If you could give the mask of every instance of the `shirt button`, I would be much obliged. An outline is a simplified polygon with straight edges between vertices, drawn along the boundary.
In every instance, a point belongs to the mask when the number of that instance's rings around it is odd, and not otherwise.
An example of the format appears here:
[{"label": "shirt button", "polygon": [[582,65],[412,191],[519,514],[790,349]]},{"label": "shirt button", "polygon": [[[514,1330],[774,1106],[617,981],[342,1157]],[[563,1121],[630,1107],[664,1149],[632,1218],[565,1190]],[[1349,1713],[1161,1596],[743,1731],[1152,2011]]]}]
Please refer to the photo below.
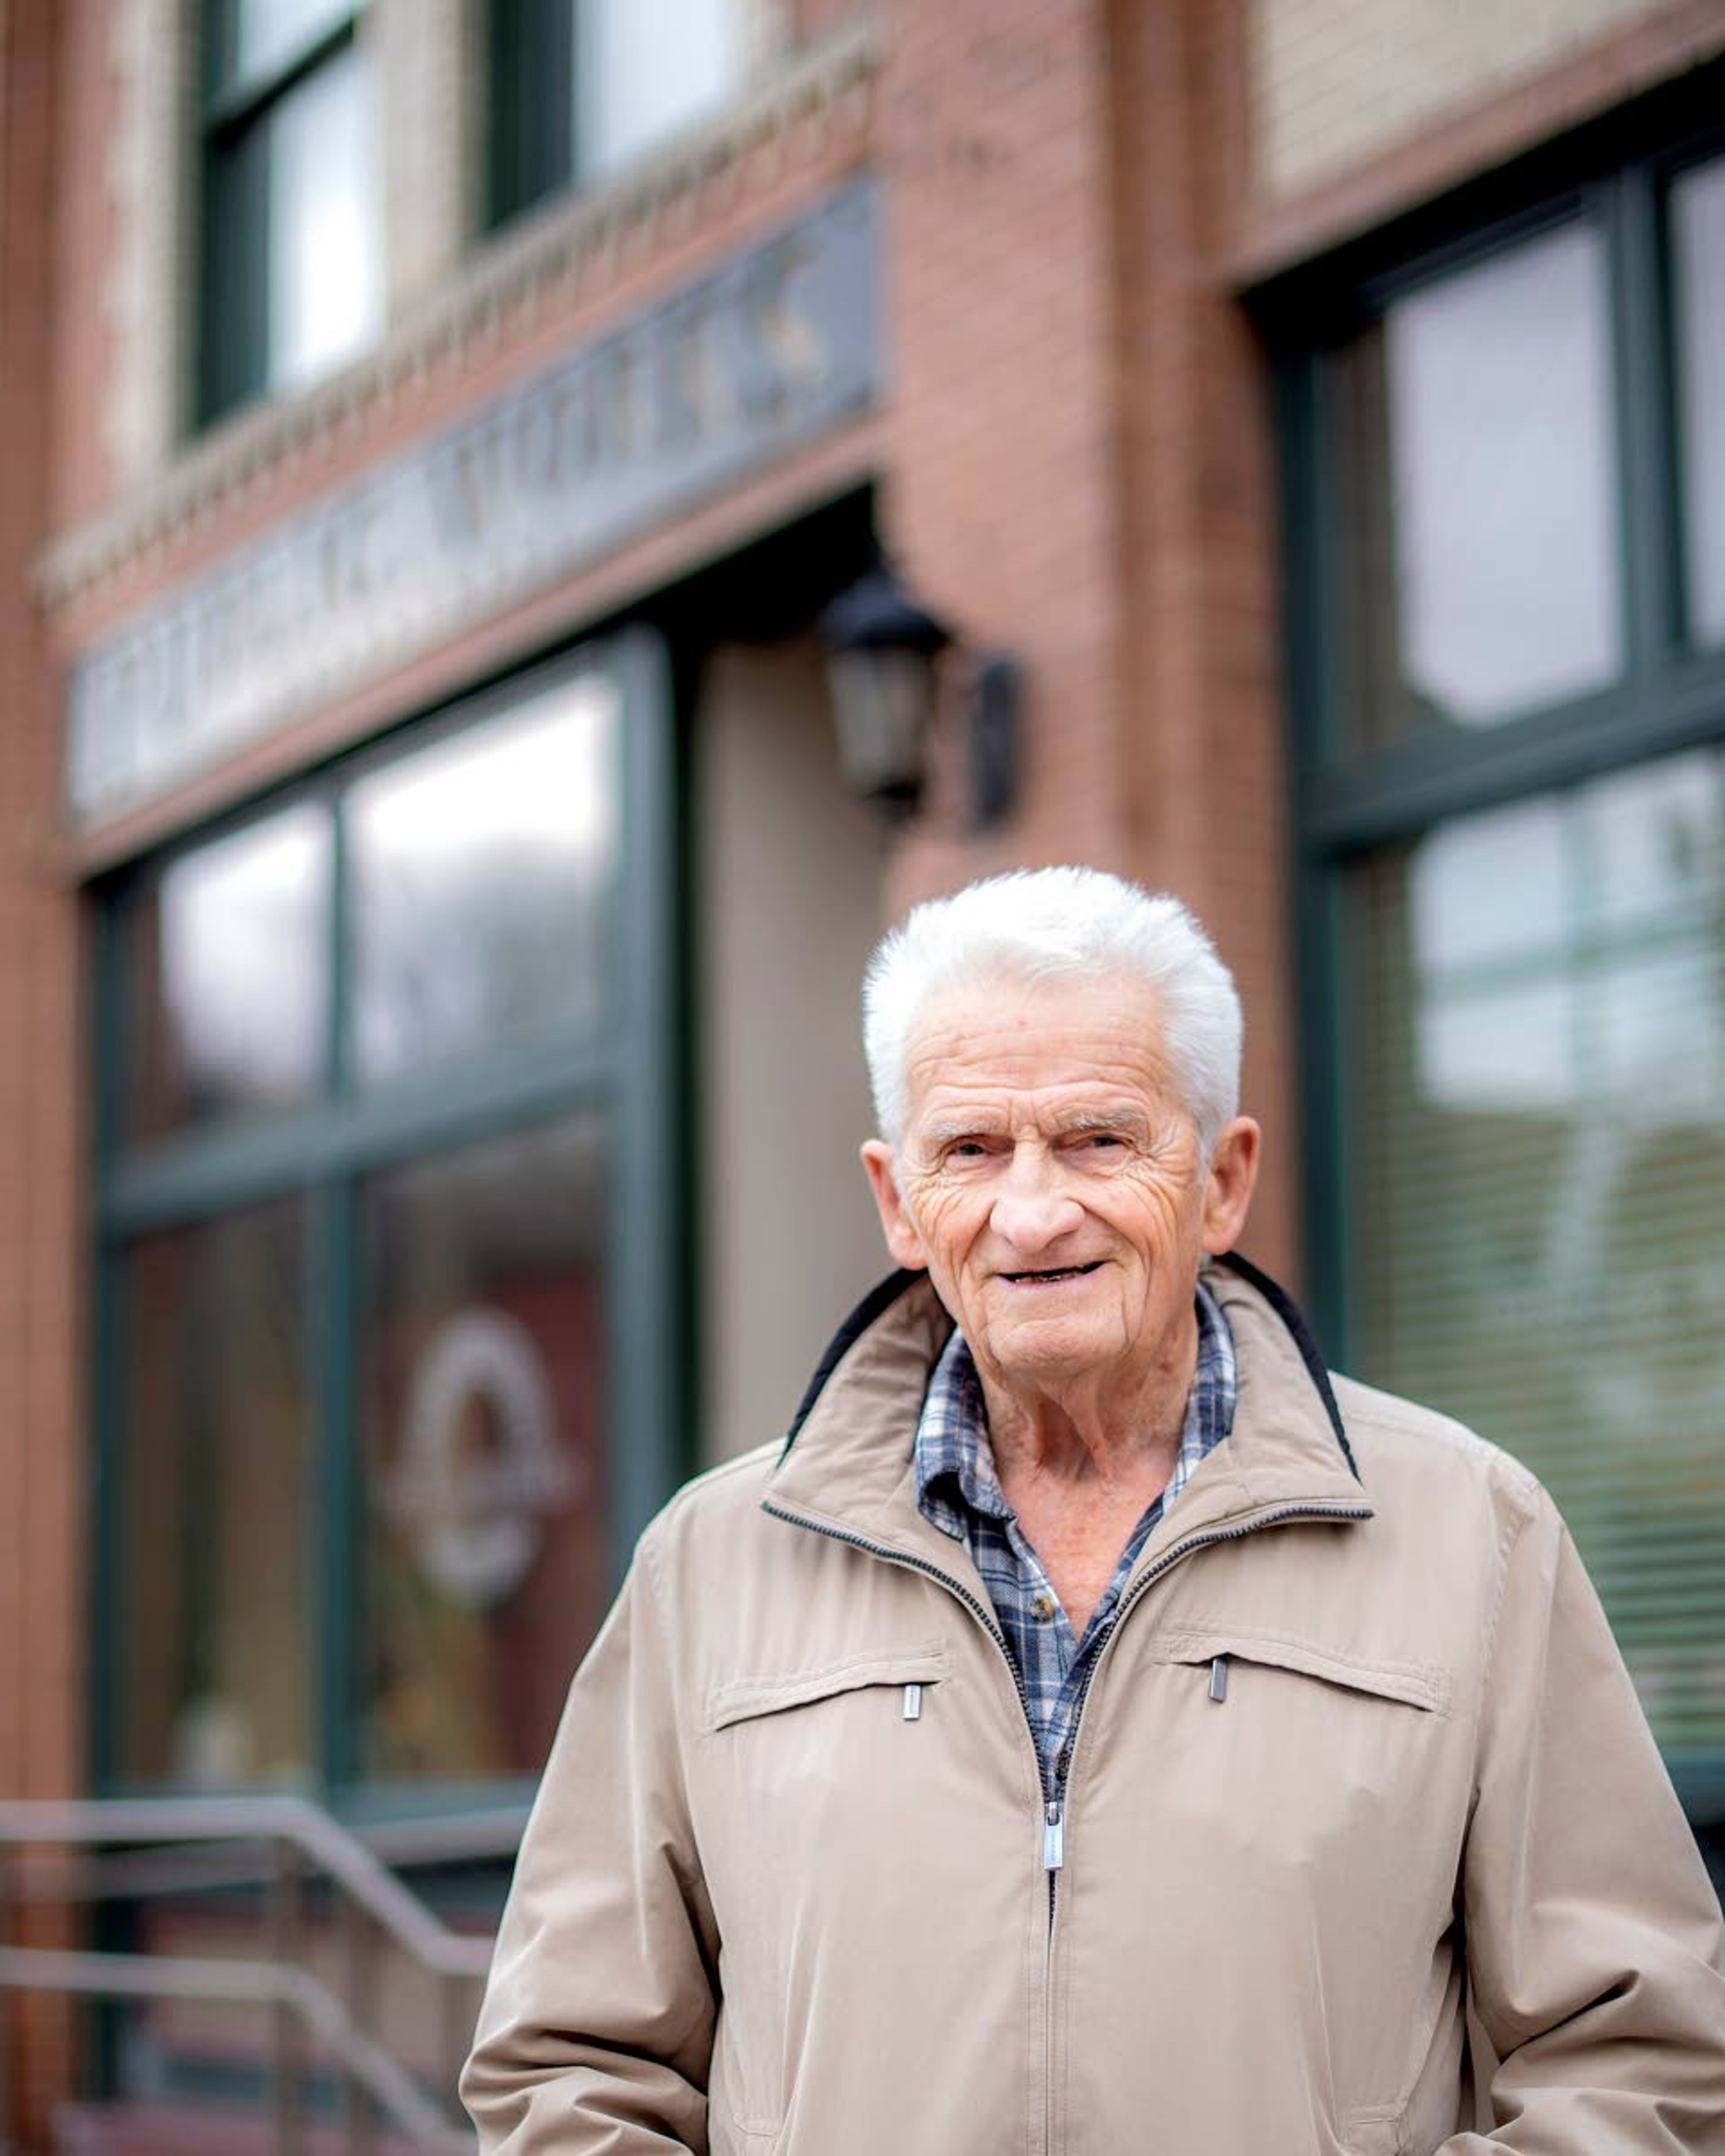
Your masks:
[{"label": "shirt button", "polygon": [[1038,1594],[1032,1603],[1033,1613],[1039,1622],[1049,1622],[1054,1614],[1055,1606],[1053,1600],[1047,1594]]}]

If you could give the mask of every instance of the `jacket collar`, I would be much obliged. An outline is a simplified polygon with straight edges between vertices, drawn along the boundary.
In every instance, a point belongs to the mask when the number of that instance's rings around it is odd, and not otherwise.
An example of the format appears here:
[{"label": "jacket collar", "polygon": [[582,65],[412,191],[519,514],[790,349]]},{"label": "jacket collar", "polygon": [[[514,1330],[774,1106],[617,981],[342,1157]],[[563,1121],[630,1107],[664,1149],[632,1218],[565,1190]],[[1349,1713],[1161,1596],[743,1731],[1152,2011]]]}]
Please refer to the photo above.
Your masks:
[{"label": "jacket collar", "polygon": [[[808,1389],[762,1501],[768,1511],[956,1573],[965,1570],[953,1544],[922,1517],[915,1503],[913,1440],[930,1373],[952,1328],[925,1274],[900,1271],[880,1284],[839,1328]],[[1204,1276],[1234,1333],[1238,1361],[1238,1395],[1231,1435],[1198,1466],[1180,1499],[1145,1545],[1147,1558],[1195,1529],[1252,1522],[1281,1507],[1368,1507],[1327,1372],[1298,1311],[1282,1289],[1245,1260],[1230,1256],[1207,1267]]]}]

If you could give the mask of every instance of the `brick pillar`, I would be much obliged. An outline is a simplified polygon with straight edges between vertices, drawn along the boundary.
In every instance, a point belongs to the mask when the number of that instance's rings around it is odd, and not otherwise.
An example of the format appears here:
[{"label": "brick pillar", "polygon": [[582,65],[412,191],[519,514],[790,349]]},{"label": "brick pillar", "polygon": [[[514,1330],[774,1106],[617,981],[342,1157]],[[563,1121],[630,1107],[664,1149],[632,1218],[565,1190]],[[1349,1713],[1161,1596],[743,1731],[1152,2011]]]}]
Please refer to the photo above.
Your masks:
[{"label": "brick pillar", "polygon": [[888,188],[887,326],[895,388],[882,531],[907,582],[974,646],[1004,643],[1024,662],[1029,688],[1024,801],[1012,824],[978,841],[960,829],[954,711],[946,711],[931,811],[897,850],[887,889],[892,907],[997,867],[1066,859],[1117,868],[1184,896],[1211,927],[1239,977],[1248,1013],[1247,1102],[1268,1119],[1272,1144],[1250,1247],[1271,1266],[1291,1270],[1296,1244],[1281,711],[1276,670],[1274,499],[1265,368],[1247,321],[1216,269],[1245,177],[1245,91],[1236,0],[889,0],[883,109]]},{"label": "brick pillar", "polygon": [[893,386],[883,532],[909,585],[974,644],[1006,644],[1024,663],[1029,687],[1024,798],[1014,823],[985,841],[968,844],[957,831],[957,772],[942,770],[925,826],[900,850],[888,897],[895,905],[997,866],[1064,858],[1127,865],[1130,843],[1119,783],[1122,657],[1116,447],[1115,307],[1106,25],[1099,0],[886,0],[881,95],[887,184],[886,325]]},{"label": "brick pillar", "polygon": [[[0,16],[0,377],[7,384],[0,410],[0,1789],[14,1794],[66,1794],[80,1786],[85,1691],[82,1667],[82,1440],[73,1287],[80,1246],[79,1126],[83,1085],[75,1023],[79,974],[75,903],[56,865],[57,758],[54,685],[39,617],[29,595],[29,567],[44,534],[48,494],[59,100],[72,74],[60,68],[64,7],[55,0],[11,0]],[[30,2000],[8,2004],[32,2147],[40,2145],[48,2102],[66,2084],[71,2018],[57,2002]],[[38,1917],[30,1935],[41,1941],[59,1934],[52,1917]]]},{"label": "brick pillar", "polygon": [[1297,1119],[1295,1087],[1285,723],[1280,681],[1276,501],[1267,366],[1248,319],[1217,270],[1248,180],[1240,0],[1112,0],[1112,84],[1120,284],[1122,527],[1132,722],[1123,729],[1134,859],[1142,877],[1179,892],[1213,930],[1239,982],[1248,1022],[1244,1105],[1266,1124],[1265,1173],[1245,1247],[1285,1279],[1297,1272]]},{"label": "brick pillar", "polygon": [[476,224],[481,195],[481,140],[487,85],[480,11],[465,0],[377,0],[365,19],[362,34],[373,40],[379,101],[386,272],[390,315],[396,316],[449,277],[459,265]]},{"label": "brick pillar", "polygon": [[[197,0],[116,0],[105,23],[107,69],[102,117],[110,119],[103,164],[111,229],[103,302],[108,334],[102,355],[108,364],[100,435],[116,491],[146,480],[167,464],[183,430],[188,403],[193,267],[192,232],[196,96],[200,49]],[[88,93],[84,100],[86,126],[99,100]]]}]

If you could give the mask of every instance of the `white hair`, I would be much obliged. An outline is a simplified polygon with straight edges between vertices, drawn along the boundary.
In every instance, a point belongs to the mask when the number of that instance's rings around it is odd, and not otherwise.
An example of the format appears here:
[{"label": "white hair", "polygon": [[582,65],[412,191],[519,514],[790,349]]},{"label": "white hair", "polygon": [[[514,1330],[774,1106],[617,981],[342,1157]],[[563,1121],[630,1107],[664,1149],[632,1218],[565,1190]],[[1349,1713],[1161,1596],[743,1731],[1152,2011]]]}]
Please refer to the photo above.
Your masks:
[{"label": "white hair", "polygon": [[879,1131],[896,1152],[902,1138],[906,1108],[906,1064],[916,1020],[937,992],[961,982],[998,978],[1019,983],[1128,977],[1153,991],[1160,1017],[1160,1047],[1206,1157],[1237,1110],[1243,1021],[1235,983],[1201,925],[1180,901],[1092,868],[1058,867],[998,875],[916,907],[875,947],[863,983],[865,1050]]}]

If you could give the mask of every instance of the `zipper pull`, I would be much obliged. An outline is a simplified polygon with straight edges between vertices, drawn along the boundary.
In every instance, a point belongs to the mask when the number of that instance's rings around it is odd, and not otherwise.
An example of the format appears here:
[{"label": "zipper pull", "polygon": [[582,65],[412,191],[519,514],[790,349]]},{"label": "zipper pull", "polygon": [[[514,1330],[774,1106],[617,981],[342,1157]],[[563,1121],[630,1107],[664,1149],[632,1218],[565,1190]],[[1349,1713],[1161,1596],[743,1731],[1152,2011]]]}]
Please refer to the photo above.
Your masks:
[{"label": "zipper pull", "polygon": [[903,1696],[903,1720],[912,1722],[919,1720],[922,1712],[922,1686],[918,1681],[905,1684]]},{"label": "zipper pull", "polygon": [[1062,1867],[1064,1858],[1064,1835],[1063,1808],[1060,1802],[1051,1801],[1045,1805],[1045,1869],[1051,1872]]},{"label": "zipper pull", "polygon": [[1209,1698],[1214,1704],[1224,1702],[1227,1694],[1229,1656],[1221,1654],[1212,1660],[1209,1691]]}]

